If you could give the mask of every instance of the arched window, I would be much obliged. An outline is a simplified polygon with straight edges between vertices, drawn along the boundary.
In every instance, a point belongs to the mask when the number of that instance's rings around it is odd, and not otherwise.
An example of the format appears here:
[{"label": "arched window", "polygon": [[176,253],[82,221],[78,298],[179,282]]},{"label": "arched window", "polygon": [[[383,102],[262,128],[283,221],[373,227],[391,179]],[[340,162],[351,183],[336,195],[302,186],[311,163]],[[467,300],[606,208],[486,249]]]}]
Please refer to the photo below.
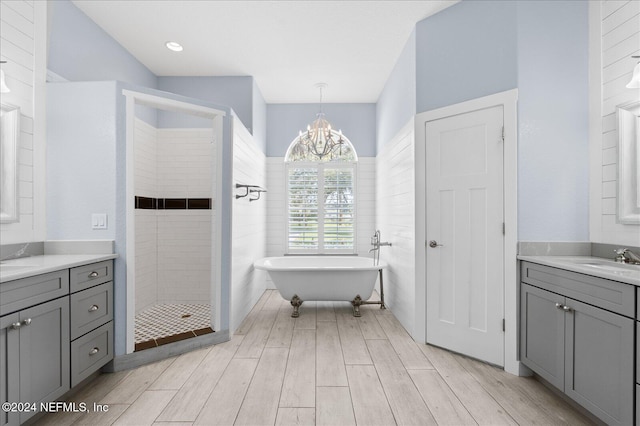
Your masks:
[{"label": "arched window", "polygon": [[287,252],[291,254],[300,253],[356,253],[356,180],[357,154],[352,144],[342,133],[333,131],[320,113],[318,118],[305,133],[301,133],[290,145],[285,156],[287,198]]}]

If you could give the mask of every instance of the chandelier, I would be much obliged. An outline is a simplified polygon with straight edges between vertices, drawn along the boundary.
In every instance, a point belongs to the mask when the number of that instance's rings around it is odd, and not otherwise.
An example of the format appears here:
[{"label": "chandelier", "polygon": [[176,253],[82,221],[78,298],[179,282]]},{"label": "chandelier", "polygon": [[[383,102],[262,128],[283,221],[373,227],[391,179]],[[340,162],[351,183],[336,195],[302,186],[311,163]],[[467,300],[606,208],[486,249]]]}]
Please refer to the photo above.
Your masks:
[{"label": "chandelier", "polygon": [[318,83],[314,86],[320,90],[320,110],[316,117],[317,117],[307,128],[305,132],[300,131],[294,149],[294,155],[306,156],[311,155],[316,157],[321,160],[328,156],[330,158],[336,154],[342,155],[342,148],[345,142],[341,129],[337,132],[333,130],[330,123],[326,120],[325,115],[322,111],[322,91],[327,87],[327,83]]}]

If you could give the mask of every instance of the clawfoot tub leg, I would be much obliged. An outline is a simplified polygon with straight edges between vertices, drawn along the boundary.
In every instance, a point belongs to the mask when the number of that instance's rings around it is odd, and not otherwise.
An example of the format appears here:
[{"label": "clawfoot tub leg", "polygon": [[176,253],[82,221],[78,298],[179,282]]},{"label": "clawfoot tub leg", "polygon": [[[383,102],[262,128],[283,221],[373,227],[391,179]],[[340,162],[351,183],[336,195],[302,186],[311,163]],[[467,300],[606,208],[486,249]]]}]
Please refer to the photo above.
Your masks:
[{"label": "clawfoot tub leg", "polygon": [[351,303],[353,307],[353,313],[354,317],[361,317],[360,309],[360,305],[362,305],[363,301],[360,295],[358,294],[351,302]]},{"label": "clawfoot tub leg", "polygon": [[303,302],[296,293],[295,293],[290,302],[293,307],[293,311],[291,317],[295,318],[299,317],[299,308],[302,304]]}]

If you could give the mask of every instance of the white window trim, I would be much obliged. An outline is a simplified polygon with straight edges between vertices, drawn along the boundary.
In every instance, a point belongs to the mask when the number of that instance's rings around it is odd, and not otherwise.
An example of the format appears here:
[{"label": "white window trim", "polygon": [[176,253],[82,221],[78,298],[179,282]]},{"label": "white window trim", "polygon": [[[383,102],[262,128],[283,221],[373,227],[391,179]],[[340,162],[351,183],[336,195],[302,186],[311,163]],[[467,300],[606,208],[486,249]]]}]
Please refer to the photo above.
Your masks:
[{"label": "white window trim", "polygon": [[[285,162],[285,195],[284,200],[285,224],[285,253],[292,255],[304,254],[309,255],[313,254],[322,255],[357,254],[357,199],[358,189],[357,180],[358,172],[357,167],[358,163],[357,160],[348,162],[308,162],[304,161]],[[290,249],[289,244],[289,170],[292,168],[314,168],[318,169],[318,188],[324,188],[324,169],[346,168],[352,170],[353,182],[352,188],[353,192],[353,245],[352,249],[325,249],[324,244],[324,203],[318,203],[318,216],[319,220],[318,239],[319,242],[317,250],[305,249]]]}]

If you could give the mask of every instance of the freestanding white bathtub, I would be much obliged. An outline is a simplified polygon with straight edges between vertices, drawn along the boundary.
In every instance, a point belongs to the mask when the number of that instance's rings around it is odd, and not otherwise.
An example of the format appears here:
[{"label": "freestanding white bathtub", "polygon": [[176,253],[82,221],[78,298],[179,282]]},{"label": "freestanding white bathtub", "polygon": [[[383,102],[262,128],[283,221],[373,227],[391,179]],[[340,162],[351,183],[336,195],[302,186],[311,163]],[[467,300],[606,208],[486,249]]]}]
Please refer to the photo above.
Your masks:
[{"label": "freestanding white bathtub", "polygon": [[[354,316],[360,316],[359,306],[371,297],[378,273],[388,265],[382,261],[375,265],[372,258],[352,256],[285,256],[283,257],[268,257],[255,261],[253,266],[257,269],[266,270],[283,298],[290,300],[294,310],[292,316],[296,318],[299,314],[299,307],[303,301],[350,301],[354,308]],[[380,304],[384,308],[384,299]]]}]

